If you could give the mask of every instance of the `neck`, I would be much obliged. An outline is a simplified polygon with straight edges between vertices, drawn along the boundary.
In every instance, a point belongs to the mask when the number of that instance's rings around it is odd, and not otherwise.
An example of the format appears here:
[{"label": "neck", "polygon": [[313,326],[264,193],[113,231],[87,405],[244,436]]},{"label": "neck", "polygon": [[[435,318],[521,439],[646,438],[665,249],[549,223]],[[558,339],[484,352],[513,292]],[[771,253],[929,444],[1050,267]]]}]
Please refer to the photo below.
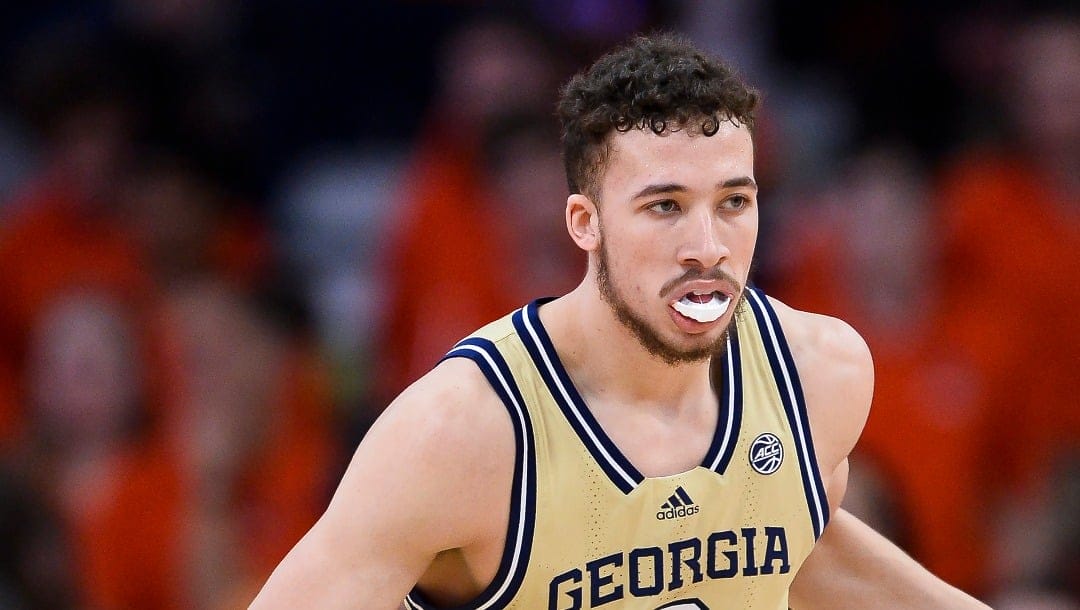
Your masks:
[{"label": "neck", "polygon": [[575,290],[542,308],[539,314],[563,363],[578,389],[586,399],[616,401],[628,407],[639,405],[649,409],[662,408],[676,411],[699,404],[703,395],[713,400],[710,378],[710,360],[672,365],[649,353],[634,335],[616,316],[607,303],[603,302],[595,286],[586,279]]}]

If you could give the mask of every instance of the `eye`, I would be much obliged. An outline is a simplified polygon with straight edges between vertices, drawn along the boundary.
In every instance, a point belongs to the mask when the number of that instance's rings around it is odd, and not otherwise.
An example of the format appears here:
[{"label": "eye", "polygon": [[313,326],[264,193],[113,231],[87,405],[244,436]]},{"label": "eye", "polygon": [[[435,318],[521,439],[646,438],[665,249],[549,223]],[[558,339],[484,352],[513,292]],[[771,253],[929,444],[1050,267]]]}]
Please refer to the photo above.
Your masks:
[{"label": "eye", "polygon": [[737,194],[730,197],[723,202],[722,206],[730,210],[736,211],[741,210],[749,206],[751,202],[749,197],[741,194]]},{"label": "eye", "polygon": [[666,215],[667,214],[671,214],[679,211],[679,204],[673,200],[663,200],[652,203],[648,207],[648,209],[657,213]]}]

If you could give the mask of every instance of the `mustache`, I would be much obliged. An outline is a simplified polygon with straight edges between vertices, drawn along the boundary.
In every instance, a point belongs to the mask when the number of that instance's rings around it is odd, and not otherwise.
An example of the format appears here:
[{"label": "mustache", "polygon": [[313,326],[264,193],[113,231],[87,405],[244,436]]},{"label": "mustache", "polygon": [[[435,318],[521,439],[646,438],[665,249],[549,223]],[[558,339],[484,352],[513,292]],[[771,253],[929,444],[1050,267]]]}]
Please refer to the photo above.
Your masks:
[{"label": "mustache", "polygon": [[708,269],[690,268],[681,276],[664,284],[661,289],[659,294],[661,298],[668,299],[682,286],[690,282],[701,280],[726,283],[732,290],[732,296],[736,296],[742,293],[743,287],[739,281],[718,267],[712,267]]}]

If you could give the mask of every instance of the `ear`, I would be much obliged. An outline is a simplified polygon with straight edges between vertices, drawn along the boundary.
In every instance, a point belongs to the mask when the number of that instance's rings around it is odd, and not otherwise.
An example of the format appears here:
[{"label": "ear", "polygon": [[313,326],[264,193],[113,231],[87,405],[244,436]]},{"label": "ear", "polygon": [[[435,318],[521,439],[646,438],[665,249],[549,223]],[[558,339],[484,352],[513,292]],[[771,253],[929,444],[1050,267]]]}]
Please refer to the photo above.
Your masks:
[{"label": "ear", "polygon": [[582,194],[571,194],[568,198],[565,212],[567,228],[570,235],[579,248],[588,252],[598,249],[600,244],[599,218],[597,206],[591,199]]}]

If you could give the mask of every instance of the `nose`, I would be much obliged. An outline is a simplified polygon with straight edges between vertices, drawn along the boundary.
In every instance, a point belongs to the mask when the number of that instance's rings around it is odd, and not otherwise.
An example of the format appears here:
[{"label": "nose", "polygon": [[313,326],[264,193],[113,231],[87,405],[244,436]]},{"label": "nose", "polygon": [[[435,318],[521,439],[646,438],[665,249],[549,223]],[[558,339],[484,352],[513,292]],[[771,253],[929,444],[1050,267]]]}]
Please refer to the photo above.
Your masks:
[{"label": "nose", "polygon": [[721,233],[724,224],[711,212],[703,210],[699,213],[687,216],[685,220],[686,228],[685,237],[679,252],[679,262],[685,266],[695,266],[706,269],[714,267],[729,256],[730,252]]}]

